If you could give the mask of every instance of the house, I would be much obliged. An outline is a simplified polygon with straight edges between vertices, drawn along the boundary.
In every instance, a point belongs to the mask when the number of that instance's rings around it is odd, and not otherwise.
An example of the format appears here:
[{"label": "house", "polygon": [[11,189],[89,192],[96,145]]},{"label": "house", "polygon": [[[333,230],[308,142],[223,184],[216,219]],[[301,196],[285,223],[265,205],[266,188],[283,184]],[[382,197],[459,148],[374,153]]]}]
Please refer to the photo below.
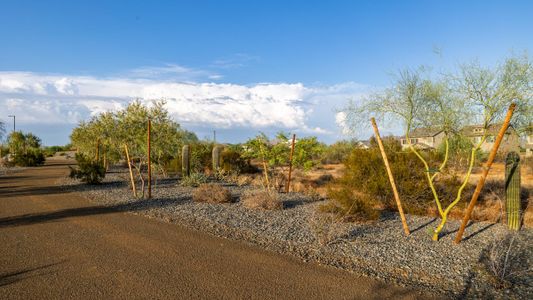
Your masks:
[{"label": "house", "polygon": [[[409,136],[411,144],[418,149],[428,150],[431,149],[437,149],[444,140],[445,135],[442,130],[429,128],[417,128],[411,132]],[[518,151],[520,142],[519,136],[513,127],[510,125],[498,150],[503,153],[511,151]],[[482,125],[468,125],[461,130],[461,134],[469,139],[474,143],[480,142],[485,132],[485,130]],[[501,124],[492,124],[487,130],[488,135],[485,141],[481,146],[481,150],[489,153],[494,145],[495,139],[501,127]],[[402,149],[408,148],[409,144],[405,136],[401,138]]]},{"label": "house", "polygon": [[[439,147],[443,140],[445,136],[443,130],[430,128],[418,128],[414,130],[409,134],[410,143],[416,148],[419,149],[435,149]],[[410,146],[405,136],[400,138],[402,149],[406,149]]]},{"label": "house", "polygon": [[[520,139],[518,134],[515,129],[511,126],[509,126],[500,145],[498,152],[505,153],[512,151],[519,151]],[[471,139],[473,143],[479,143],[481,139],[484,134],[485,130],[482,125],[470,125],[465,127],[460,131],[463,135]],[[494,145],[496,137],[498,134],[502,124],[492,124],[487,130],[487,137],[485,141],[481,146],[481,150],[485,152],[490,152]]]}]

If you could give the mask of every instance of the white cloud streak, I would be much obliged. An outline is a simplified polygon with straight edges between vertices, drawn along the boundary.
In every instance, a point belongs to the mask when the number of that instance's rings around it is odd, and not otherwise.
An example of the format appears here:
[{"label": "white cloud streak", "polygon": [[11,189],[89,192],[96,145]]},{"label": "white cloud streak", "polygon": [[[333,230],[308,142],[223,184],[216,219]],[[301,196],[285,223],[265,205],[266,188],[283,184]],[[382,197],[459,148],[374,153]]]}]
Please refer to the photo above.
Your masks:
[{"label": "white cloud streak", "polygon": [[[180,82],[133,78],[101,78],[86,76],[55,75],[26,72],[0,72],[0,105],[11,114],[16,114],[18,121],[34,124],[74,124],[102,112],[119,110],[135,99],[148,103],[161,99],[165,100],[167,108],[175,120],[185,125],[225,128],[237,127],[258,129],[267,128],[276,128],[325,135],[336,134],[335,122],[340,120],[330,108],[336,105],[342,106],[348,98],[365,90],[365,86],[353,83],[322,87],[307,87],[300,83],[263,83],[249,86],[234,84]],[[140,69],[140,73],[151,73],[146,69]],[[180,72],[178,67],[173,71]]]}]

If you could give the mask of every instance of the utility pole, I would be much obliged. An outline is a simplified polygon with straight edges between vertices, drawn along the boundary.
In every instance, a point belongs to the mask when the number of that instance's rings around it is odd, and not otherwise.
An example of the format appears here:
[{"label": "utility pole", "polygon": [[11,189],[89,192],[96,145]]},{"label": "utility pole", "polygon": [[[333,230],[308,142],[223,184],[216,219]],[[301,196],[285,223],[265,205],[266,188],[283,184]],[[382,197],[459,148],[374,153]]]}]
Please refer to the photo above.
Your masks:
[{"label": "utility pole", "polygon": [[13,132],[17,131],[16,130],[16,116],[14,115],[10,115],[7,117],[12,117],[13,119]]},{"label": "utility pole", "polygon": [[213,140],[216,145],[216,130],[214,130],[213,133]]}]

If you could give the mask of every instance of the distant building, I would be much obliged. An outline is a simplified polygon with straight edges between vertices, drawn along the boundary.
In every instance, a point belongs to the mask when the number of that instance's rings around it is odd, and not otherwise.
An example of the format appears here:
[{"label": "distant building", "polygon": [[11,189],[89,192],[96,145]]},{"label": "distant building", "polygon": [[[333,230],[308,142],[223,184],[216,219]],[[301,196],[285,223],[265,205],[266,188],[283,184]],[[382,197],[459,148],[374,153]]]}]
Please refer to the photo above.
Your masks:
[{"label": "distant building", "polygon": [[[444,140],[445,135],[442,130],[429,128],[418,128],[409,133],[409,138],[412,145],[418,149],[428,150],[431,149],[436,149],[441,145]],[[511,151],[518,151],[519,149],[520,139],[515,129],[511,126],[509,126],[498,151],[503,153]],[[462,135],[470,139],[474,143],[479,143],[485,132],[485,130],[482,125],[467,125],[461,131]],[[495,124],[486,129],[487,137],[485,141],[481,146],[481,151],[489,152],[494,145],[495,139],[501,127],[501,124]],[[402,148],[405,149],[409,147],[409,143],[404,135],[401,139]]]},{"label": "distant building", "polygon": [[[441,143],[442,143],[445,136],[444,132],[442,130],[429,128],[418,128],[414,130],[409,134],[410,143],[416,148],[419,149],[434,149],[438,148]],[[409,144],[405,136],[400,138],[402,149],[405,149],[409,147]]]}]

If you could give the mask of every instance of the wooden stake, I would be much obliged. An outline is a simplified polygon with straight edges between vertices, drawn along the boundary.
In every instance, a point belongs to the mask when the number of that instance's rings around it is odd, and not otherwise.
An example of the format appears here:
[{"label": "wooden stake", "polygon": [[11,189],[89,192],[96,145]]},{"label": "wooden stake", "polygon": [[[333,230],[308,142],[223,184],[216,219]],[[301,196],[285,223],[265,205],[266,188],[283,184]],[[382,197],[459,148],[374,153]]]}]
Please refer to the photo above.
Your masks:
[{"label": "wooden stake", "polygon": [[136,187],[135,185],[135,181],[133,177],[133,174],[131,166],[131,160],[130,160],[128,148],[126,144],[124,144],[125,151],[128,164],[129,171],[130,175],[131,185],[132,183],[132,188],[134,196],[135,197],[137,197]]},{"label": "wooden stake", "polygon": [[377,125],[374,118],[371,118],[371,121],[374,131],[384,163],[389,179],[393,192],[398,209],[401,219],[404,231],[406,235],[409,235],[410,233],[403,210],[398,192],[396,186],[394,179],[388,160],[381,138],[379,132]]},{"label": "wooden stake", "polygon": [[295,139],[296,135],[294,134],[293,133],[291,148],[289,163],[289,169],[287,185],[286,184],[285,192],[288,193],[290,188],[291,177],[292,169],[292,164],[294,151],[295,145]]},{"label": "wooden stake", "polygon": [[508,127],[516,106],[516,104],[512,103],[509,108],[503,124],[499,132],[492,149],[489,155],[489,157],[483,169],[483,172],[478,182],[475,190],[471,200],[467,208],[461,225],[454,241],[456,245],[461,242],[464,231],[470,219],[472,213],[485,182],[487,176],[495,158],[500,145],[503,138]]},{"label": "wooden stake", "polygon": [[148,120],[147,139],[147,153],[148,173],[148,199],[152,198],[151,197],[151,136],[151,120]]}]

